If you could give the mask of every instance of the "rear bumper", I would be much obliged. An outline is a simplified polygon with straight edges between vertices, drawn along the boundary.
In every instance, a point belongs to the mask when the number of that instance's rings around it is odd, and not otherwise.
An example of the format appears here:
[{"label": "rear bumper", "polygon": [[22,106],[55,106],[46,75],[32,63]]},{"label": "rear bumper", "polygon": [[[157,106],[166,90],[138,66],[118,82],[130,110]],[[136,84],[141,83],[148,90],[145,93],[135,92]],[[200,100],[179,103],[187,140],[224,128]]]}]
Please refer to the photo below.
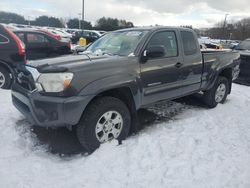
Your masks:
[{"label": "rear bumper", "polygon": [[12,87],[12,100],[14,105],[27,119],[31,124],[43,127],[60,127],[71,126],[76,125],[79,121],[81,117],[83,112],[91,98],[90,96],[77,96],[66,98],[61,97],[57,97],[43,96],[39,92],[35,91],[31,92],[23,88],[18,84],[14,83]]}]

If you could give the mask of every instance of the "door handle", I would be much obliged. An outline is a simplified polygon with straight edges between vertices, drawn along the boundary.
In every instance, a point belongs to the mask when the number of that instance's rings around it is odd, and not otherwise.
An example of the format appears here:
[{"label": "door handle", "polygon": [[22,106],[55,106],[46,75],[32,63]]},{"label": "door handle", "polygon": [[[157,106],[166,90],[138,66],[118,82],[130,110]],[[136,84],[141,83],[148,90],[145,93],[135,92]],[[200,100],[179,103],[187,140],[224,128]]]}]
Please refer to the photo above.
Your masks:
[{"label": "door handle", "polygon": [[183,66],[183,64],[179,62],[175,64],[175,67],[179,68]]},{"label": "door handle", "polygon": [[157,86],[162,84],[162,82],[155,82],[157,83],[152,83],[147,85],[148,87]]}]

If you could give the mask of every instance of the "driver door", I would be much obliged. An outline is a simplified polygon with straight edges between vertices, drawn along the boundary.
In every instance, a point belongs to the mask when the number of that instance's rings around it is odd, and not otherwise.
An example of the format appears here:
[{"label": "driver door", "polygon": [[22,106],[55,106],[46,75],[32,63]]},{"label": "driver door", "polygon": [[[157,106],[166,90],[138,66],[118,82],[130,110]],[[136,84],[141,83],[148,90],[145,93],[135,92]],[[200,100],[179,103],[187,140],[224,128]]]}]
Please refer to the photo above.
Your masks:
[{"label": "driver door", "polygon": [[[179,45],[177,39],[177,35],[178,33],[174,30],[165,30],[154,33],[146,46],[145,50],[151,46],[163,46],[165,49],[165,55],[162,57],[150,58],[146,57],[146,62],[141,63],[141,77],[143,88],[143,93],[142,100],[143,106],[161,100],[173,98],[178,96],[182,94],[181,89],[181,68],[183,64],[183,58],[178,48]],[[144,55],[146,56],[146,51],[144,51]]]}]

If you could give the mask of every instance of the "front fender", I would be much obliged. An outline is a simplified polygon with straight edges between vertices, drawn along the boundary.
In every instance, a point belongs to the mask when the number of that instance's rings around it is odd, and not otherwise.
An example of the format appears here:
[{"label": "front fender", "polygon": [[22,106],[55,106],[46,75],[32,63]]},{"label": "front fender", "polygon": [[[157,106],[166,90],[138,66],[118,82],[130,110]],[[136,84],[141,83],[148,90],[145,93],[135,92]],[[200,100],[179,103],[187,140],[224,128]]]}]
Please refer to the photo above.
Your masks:
[{"label": "front fender", "polygon": [[80,91],[79,95],[84,96],[90,95],[95,96],[96,96],[101,93],[109,90],[116,89],[124,87],[128,87],[131,91],[132,96],[133,96],[136,107],[137,108],[138,108],[141,102],[141,89],[139,79],[137,78],[132,75],[120,74],[122,75],[113,75],[96,80],[92,82],[87,85]]}]

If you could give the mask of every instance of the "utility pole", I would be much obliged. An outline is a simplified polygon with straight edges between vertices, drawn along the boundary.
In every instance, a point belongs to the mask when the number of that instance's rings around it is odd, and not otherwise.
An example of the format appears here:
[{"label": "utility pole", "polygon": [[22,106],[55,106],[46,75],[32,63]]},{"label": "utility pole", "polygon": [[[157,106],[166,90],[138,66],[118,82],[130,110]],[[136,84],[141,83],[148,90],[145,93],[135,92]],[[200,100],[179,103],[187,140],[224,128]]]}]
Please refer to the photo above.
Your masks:
[{"label": "utility pole", "polygon": [[80,18],[79,19],[79,31],[81,28],[81,13],[78,14]]},{"label": "utility pole", "polygon": [[82,17],[81,22],[82,20],[82,25],[81,30],[82,28],[81,33],[82,33],[80,38],[79,41],[79,46],[86,46],[87,45],[87,41],[85,37],[84,36],[84,0],[82,0]]},{"label": "utility pole", "polygon": [[233,39],[232,38],[233,33],[230,33],[230,37],[229,40]]},{"label": "utility pole", "polygon": [[225,35],[224,39],[226,39],[225,31],[226,27],[227,18],[229,15],[230,14],[225,14],[225,17],[223,27],[223,35]]},{"label": "utility pole", "polygon": [[82,33],[84,30],[84,14],[85,4],[84,0],[82,0]]},{"label": "utility pole", "polygon": [[229,14],[225,14],[225,16],[223,28],[227,27],[226,26],[227,16],[228,18]]},{"label": "utility pole", "polygon": [[30,23],[31,21],[31,16],[28,16],[28,22],[29,26],[32,24]]}]

